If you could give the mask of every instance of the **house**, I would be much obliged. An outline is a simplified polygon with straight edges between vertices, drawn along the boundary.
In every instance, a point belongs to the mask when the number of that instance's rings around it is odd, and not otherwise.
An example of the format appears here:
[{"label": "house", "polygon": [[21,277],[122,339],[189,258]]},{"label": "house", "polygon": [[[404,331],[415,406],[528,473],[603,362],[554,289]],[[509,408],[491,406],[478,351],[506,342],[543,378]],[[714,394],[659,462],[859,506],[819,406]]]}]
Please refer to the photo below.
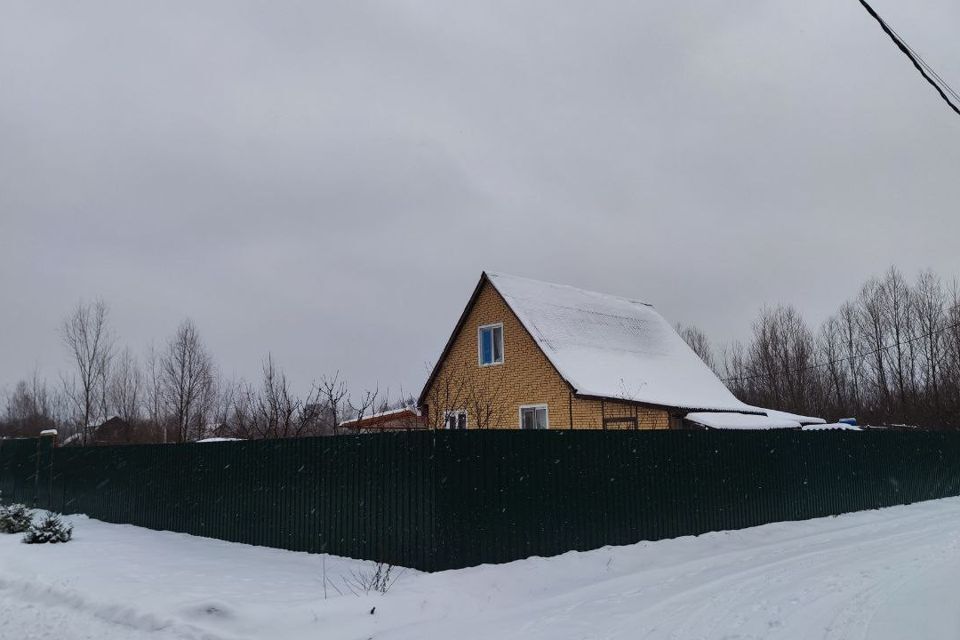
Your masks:
[{"label": "house", "polygon": [[129,423],[117,416],[112,416],[106,419],[95,419],[88,427],[85,434],[78,432],[64,439],[62,443],[63,446],[81,446],[85,442],[92,446],[101,445],[128,444],[133,442],[133,429]]},{"label": "house", "polygon": [[493,428],[556,429],[797,428],[824,421],[750,406],[737,399],[650,303],[525,278],[493,273],[483,273],[427,380],[419,398],[420,412],[431,427],[454,429]]},{"label": "house", "polygon": [[414,406],[406,406],[401,408],[379,412],[353,419],[342,421],[339,425],[342,429],[363,433],[389,431],[400,431],[427,428],[427,423],[419,410]]}]

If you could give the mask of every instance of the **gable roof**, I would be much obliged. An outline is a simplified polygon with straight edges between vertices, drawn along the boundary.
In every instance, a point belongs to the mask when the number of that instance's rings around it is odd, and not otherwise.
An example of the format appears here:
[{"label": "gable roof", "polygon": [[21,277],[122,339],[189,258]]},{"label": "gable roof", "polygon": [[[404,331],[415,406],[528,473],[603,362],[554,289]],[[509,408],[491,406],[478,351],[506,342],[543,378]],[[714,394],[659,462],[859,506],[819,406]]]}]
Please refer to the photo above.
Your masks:
[{"label": "gable roof", "polygon": [[558,372],[577,395],[620,400],[677,408],[758,413],[763,412],[739,401],[685,342],[668,322],[649,304],[616,296],[504,274],[484,273],[424,388],[425,394],[460,330],[484,283],[488,281],[500,295]]},{"label": "gable roof", "polygon": [[724,410],[754,413],[759,411],[739,401],[671,326],[650,304],[621,297],[509,275],[489,273],[488,278],[566,381],[581,395],[620,399],[679,408]]}]

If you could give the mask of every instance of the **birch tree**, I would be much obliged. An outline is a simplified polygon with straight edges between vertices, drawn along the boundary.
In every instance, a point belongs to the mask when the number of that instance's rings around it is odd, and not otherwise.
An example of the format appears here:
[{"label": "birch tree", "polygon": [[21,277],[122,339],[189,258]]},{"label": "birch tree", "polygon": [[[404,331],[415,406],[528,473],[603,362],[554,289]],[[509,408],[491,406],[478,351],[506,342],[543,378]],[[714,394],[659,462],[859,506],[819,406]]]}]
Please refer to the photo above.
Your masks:
[{"label": "birch tree", "polygon": [[177,442],[186,442],[192,434],[202,436],[205,414],[205,410],[211,401],[214,388],[214,371],[213,362],[193,322],[188,318],[179,327],[174,335],[168,342],[165,350],[160,357],[160,372],[162,392],[170,414],[176,426]]},{"label": "birch tree", "polygon": [[89,304],[79,303],[72,313],[61,324],[61,338],[69,353],[74,367],[73,376],[63,379],[65,392],[71,400],[80,423],[81,442],[86,445],[89,440],[89,427],[94,418],[105,418],[106,382],[114,348],[114,337],[108,323],[109,308],[101,299]]}]

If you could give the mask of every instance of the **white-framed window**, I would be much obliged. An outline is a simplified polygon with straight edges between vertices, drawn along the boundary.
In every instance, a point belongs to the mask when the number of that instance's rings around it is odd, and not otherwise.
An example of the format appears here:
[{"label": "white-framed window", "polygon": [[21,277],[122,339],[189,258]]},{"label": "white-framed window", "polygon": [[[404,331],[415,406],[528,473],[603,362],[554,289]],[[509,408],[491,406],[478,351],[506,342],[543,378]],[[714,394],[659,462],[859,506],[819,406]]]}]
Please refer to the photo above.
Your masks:
[{"label": "white-framed window", "polygon": [[453,410],[444,412],[444,429],[461,430],[467,428],[467,414],[466,410]]},{"label": "white-framed window", "polygon": [[504,360],[503,337],[503,326],[501,322],[495,324],[483,325],[478,328],[478,361],[480,366],[488,366],[502,364]]},{"label": "white-framed window", "polygon": [[521,429],[549,429],[548,407],[544,404],[539,405],[529,405],[521,406],[519,412]]}]

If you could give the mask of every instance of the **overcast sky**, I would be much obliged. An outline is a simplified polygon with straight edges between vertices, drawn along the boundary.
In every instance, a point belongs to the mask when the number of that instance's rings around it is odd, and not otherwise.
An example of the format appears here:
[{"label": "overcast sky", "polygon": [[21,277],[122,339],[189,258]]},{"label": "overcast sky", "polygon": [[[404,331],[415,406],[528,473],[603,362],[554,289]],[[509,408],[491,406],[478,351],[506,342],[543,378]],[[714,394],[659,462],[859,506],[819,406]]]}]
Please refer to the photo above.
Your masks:
[{"label": "overcast sky", "polygon": [[[355,389],[376,385],[417,393],[482,270],[504,271],[648,300],[672,321],[698,325],[718,344],[745,336],[761,305],[789,301],[817,322],[855,291],[864,279],[895,263],[910,275],[927,266],[949,276],[960,274],[960,118],[951,113],[855,0],[644,2],[210,2],[0,2],[0,389],[37,368],[52,381],[67,365],[56,327],[78,299],[106,299],[120,343],[142,353],[150,340],[164,341],[187,315],[195,320],[224,374],[254,378],[268,350],[300,385],[339,369]],[[943,76],[960,89],[960,2],[876,0],[875,6]]]}]

